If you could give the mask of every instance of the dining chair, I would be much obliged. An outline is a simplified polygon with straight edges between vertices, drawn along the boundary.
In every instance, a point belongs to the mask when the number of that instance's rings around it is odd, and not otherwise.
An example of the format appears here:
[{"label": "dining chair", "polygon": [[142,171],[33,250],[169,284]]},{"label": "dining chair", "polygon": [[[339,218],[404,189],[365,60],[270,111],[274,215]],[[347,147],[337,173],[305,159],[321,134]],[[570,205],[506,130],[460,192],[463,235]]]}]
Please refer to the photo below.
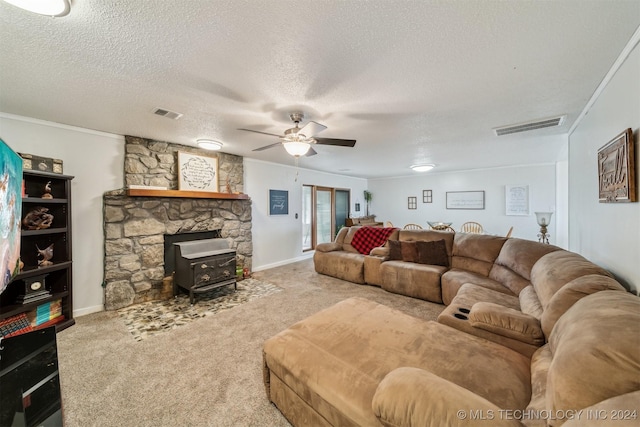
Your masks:
[{"label": "dining chair", "polygon": [[390,221],[386,221],[385,226],[385,227],[389,228],[393,228],[394,226],[392,222]]},{"label": "dining chair", "polygon": [[408,230],[419,230],[424,228],[418,224],[411,223],[404,225],[403,229]]},{"label": "dining chair", "polygon": [[506,238],[509,238],[511,235],[513,231],[513,228],[515,227],[511,226],[506,235]]},{"label": "dining chair", "polygon": [[469,233],[482,234],[484,233],[483,226],[480,224],[476,222],[465,222],[461,227],[460,231],[464,233]]}]

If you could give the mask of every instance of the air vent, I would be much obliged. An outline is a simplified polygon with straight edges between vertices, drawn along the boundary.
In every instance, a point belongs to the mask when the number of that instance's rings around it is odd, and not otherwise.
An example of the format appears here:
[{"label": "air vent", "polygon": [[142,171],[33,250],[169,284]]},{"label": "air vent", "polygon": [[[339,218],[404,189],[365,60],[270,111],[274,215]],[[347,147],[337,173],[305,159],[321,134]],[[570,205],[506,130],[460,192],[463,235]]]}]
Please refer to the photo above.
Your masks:
[{"label": "air vent", "polygon": [[540,120],[515,125],[503,126],[505,127],[494,128],[496,135],[499,136],[529,131],[539,129],[550,127],[556,127],[562,125],[565,119],[565,115],[557,117]]},{"label": "air vent", "polygon": [[154,114],[162,116],[168,118],[176,120],[183,116],[183,114],[164,109],[159,108],[154,111]]}]

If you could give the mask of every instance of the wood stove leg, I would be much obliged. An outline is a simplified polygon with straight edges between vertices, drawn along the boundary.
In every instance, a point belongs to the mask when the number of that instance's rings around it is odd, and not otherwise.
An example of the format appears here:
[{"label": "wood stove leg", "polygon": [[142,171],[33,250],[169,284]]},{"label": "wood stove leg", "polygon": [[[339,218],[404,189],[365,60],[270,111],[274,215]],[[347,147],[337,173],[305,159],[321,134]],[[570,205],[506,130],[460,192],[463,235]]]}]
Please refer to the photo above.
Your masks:
[{"label": "wood stove leg", "polygon": [[189,292],[190,300],[190,304],[193,305],[195,300],[194,295],[194,293],[191,289]]}]

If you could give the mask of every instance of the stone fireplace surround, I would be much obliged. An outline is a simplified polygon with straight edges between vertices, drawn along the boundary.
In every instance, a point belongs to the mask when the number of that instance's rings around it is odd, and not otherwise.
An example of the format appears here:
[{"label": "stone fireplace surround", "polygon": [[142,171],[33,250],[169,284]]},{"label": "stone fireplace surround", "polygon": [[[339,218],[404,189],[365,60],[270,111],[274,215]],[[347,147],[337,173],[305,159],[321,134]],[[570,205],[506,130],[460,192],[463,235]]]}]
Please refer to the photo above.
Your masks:
[{"label": "stone fireplace surround", "polygon": [[[231,248],[236,249],[238,265],[251,269],[252,247],[251,222],[251,201],[201,198],[137,197],[128,196],[126,188],[106,192],[103,197],[104,209],[105,254],[104,269],[105,309],[114,310],[133,304],[172,297],[172,283],[164,277],[164,236],[190,232],[219,230],[221,237],[228,240]],[[243,192],[243,157],[222,153],[213,153],[191,147],[134,137],[125,136],[125,184],[160,186],[177,189],[177,151],[218,157],[219,167],[219,187],[224,192],[228,184],[232,192]]]}]

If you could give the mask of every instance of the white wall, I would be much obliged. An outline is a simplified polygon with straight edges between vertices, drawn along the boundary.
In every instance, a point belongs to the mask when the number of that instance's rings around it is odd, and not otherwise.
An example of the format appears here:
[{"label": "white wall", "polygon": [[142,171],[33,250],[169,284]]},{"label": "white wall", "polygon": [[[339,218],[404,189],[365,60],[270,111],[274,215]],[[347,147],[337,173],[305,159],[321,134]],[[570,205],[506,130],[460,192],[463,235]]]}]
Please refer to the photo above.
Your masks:
[{"label": "white wall", "polygon": [[570,250],[577,252],[615,274],[619,280],[637,292],[640,287],[640,202],[632,203],[598,203],[597,150],[625,129],[633,128],[635,144],[636,187],[640,192],[640,156],[638,152],[638,137],[640,130],[640,48],[635,37],[636,45],[588,111],[569,136],[569,178]]},{"label": "white wall", "polygon": [[[379,221],[390,221],[396,226],[401,227],[407,223],[416,223],[427,228],[427,221],[436,221],[451,222],[454,229],[459,229],[463,222],[474,221],[481,223],[488,234],[505,235],[511,226],[515,227],[512,236],[536,241],[539,230],[534,213],[536,211],[564,211],[567,206],[557,206],[562,200],[556,201],[556,166],[552,164],[464,171],[445,173],[429,172],[407,177],[369,180],[369,190],[373,193],[372,210]],[[506,185],[528,185],[530,196],[530,216],[506,216],[505,211],[505,189]],[[446,209],[446,192],[457,191],[485,191],[485,210],[458,210]],[[558,237],[557,215],[553,215],[549,230],[551,243],[556,244],[566,241],[565,236]],[[417,196],[418,204],[416,210],[408,210],[406,201],[409,196]],[[423,191],[429,189],[433,191],[433,203],[423,203]],[[564,138],[558,137],[558,144],[565,144]]]},{"label": "white wall", "polygon": [[[355,203],[360,201],[362,214],[364,207],[362,195],[367,186],[367,180],[321,172],[244,158],[244,191],[252,198],[253,271],[274,267],[311,256],[312,252],[302,252],[302,185],[316,185],[351,190],[351,209],[353,213]],[[268,216],[268,195],[269,189],[285,190],[289,191],[289,215]],[[298,218],[294,218],[297,212]]]},{"label": "white wall", "polygon": [[63,159],[63,174],[75,176],[72,182],[72,233],[73,267],[73,307],[74,315],[81,315],[103,310],[104,293],[102,289],[104,256],[104,243],[102,198],[103,192],[123,187],[124,137],[120,136],[0,113],[0,136],[14,151],[28,153],[41,156]]}]

